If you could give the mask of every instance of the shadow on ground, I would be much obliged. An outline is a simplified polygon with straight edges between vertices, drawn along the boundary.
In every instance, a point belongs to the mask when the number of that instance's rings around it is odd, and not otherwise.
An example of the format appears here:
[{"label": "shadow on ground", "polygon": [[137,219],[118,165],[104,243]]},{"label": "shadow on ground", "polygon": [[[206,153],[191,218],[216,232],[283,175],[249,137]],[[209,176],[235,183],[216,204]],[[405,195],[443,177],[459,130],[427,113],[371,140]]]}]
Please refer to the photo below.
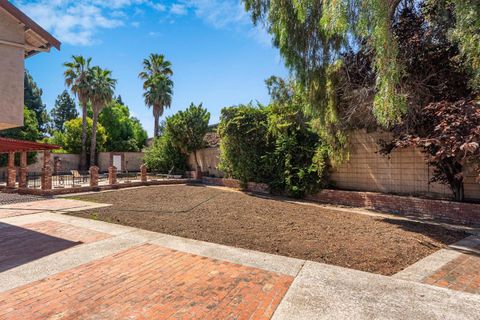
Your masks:
[{"label": "shadow on ground", "polygon": [[[404,230],[409,232],[421,234],[433,240],[437,241],[446,245],[450,245],[458,241],[459,241],[459,237],[467,238],[470,234],[468,232],[459,230],[453,230],[449,228],[445,227],[441,225],[436,225],[419,222],[395,219],[383,218],[382,221],[396,226]],[[430,245],[425,243],[424,245]]]},{"label": "shadow on ground", "polygon": [[4,223],[0,223],[0,272],[2,272],[55,253],[83,243],[79,242],[71,241],[49,235],[28,229]]}]

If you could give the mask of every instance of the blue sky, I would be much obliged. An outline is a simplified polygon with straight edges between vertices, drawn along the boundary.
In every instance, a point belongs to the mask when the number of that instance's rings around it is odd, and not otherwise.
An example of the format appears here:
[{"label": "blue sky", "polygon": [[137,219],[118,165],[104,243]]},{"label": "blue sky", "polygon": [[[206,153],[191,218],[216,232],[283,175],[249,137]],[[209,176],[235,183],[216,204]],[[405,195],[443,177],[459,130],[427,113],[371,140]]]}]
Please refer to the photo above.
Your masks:
[{"label": "blue sky", "polygon": [[145,107],[142,95],[142,85],[138,77],[143,59],[153,52],[164,54],[173,64],[175,86],[172,108],[164,113],[169,115],[188,106],[191,102],[202,103],[211,113],[211,123],[217,123],[221,108],[251,101],[266,103],[270,100],[263,81],[271,75],[288,76],[277,49],[273,48],[269,37],[263,29],[253,26],[240,1],[230,0],[177,0],[173,2],[146,0],[87,0],[83,1],[65,0],[46,0],[26,1],[18,0],[13,2],[63,43],[61,52],[54,50],[47,54],[43,53],[26,60],[26,67],[43,90],[43,101],[50,110],[57,96],[65,89],[62,63],[69,60],[70,56],[79,54],[93,58],[93,64],[111,69],[118,82],[116,92],[129,107],[133,115],[140,119],[151,136],[153,129],[153,118],[150,110]]}]

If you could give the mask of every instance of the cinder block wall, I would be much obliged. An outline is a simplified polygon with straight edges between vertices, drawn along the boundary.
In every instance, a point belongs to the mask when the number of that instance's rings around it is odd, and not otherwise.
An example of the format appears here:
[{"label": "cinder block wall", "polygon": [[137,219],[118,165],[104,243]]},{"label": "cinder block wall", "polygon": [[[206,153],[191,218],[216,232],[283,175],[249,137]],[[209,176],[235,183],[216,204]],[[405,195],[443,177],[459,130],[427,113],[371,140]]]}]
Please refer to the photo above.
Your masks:
[{"label": "cinder block wall", "polygon": [[[331,171],[331,179],[334,186],[340,189],[392,193],[410,195],[423,195],[432,197],[451,198],[451,192],[448,186],[429,182],[434,169],[426,165],[424,155],[415,147],[395,150],[388,156],[384,156],[378,153],[379,147],[377,142],[381,139],[388,139],[390,134],[381,132],[369,133],[362,131],[356,131],[350,135],[350,160]],[[466,197],[470,199],[480,199],[480,184],[476,182],[476,174],[468,167],[464,172],[466,176],[465,189]]]},{"label": "cinder block wall", "polygon": [[[424,156],[420,150],[412,147],[393,151],[389,156],[384,156],[378,153],[379,147],[377,142],[381,139],[388,139],[390,134],[383,132],[368,133],[362,130],[354,132],[350,135],[350,160],[331,171],[331,177],[332,186],[339,189],[388,193],[450,199],[452,194],[448,186],[429,182],[434,170],[426,164]],[[208,148],[198,151],[198,159],[202,170],[218,177],[224,177],[223,173],[217,169],[220,153],[219,148]],[[480,200],[480,185],[476,180],[476,173],[470,168],[465,169],[465,193],[467,199]],[[190,154],[188,163],[191,169],[195,169],[194,154]]]},{"label": "cinder block wall", "polygon": [[[224,177],[224,173],[217,169],[219,161],[220,153],[219,148],[206,148],[197,151],[197,158],[202,171],[207,172],[211,175],[218,177]],[[189,168],[193,170],[196,169],[195,159],[193,154],[189,154],[188,163]]]}]

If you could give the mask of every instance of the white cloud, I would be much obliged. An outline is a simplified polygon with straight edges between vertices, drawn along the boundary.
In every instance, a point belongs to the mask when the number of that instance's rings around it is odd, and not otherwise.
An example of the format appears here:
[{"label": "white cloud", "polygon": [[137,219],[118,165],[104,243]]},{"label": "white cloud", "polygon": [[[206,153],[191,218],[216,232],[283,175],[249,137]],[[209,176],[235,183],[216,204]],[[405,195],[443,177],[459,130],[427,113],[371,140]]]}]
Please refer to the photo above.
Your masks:
[{"label": "white cloud", "polygon": [[[153,10],[163,13],[170,21],[176,16],[191,14],[217,29],[227,29],[243,33],[260,43],[264,45],[270,44],[270,36],[260,27],[252,27],[249,15],[245,12],[242,2],[238,0],[177,0],[167,8],[164,0],[32,0],[17,0],[16,4],[38,23],[65,43],[76,45],[90,45],[96,43],[96,33],[102,29],[110,29],[125,25],[129,25],[133,27],[139,27],[138,16],[144,15],[147,10]],[[127,21],[137,15],[134,22]],[[129,15],[125,10],[131,9]]]},{"label": "white cloud", "polygon": [[178,3],[176,3],[171,5],[170,10],[171,13],[177,15],[185,15],[188,13],[188,9],[187,9],[186,5]]},{"label": "white cloud", "polygon": [[253,26],[250,16],[245,10],[242,1],[234,0],[182,0],[188,7],[192,9],[196,16],[204,21],[208,24],[218,29],[230,29],[238,32],[242,32],[262,45],[267,46],[272,46],[271,37],[262,25]]},{"label": "white cloud", "polygon": [[196,16],[200,18],[216,28],[233,27],[237,28],[240,26],[244,26],[251,23],[248,15],[245,11],[241,1],[233,0],[183,0],[187,5],[192,8]]},{"label": "white cloud", "polygon": [[[96,0],[86,1],[62,0],[40,0],[36,1],[24,1],[18,2],[19,7],[28,15],[43,27],[51,32],[63,42],[76,45],[92,45],[95,41],[95,34],[100,29],[108,29],[118,27],[124,25],[121,8],[127,0],[104,1]],[[108,5],[109,10],[106,9]]]}]

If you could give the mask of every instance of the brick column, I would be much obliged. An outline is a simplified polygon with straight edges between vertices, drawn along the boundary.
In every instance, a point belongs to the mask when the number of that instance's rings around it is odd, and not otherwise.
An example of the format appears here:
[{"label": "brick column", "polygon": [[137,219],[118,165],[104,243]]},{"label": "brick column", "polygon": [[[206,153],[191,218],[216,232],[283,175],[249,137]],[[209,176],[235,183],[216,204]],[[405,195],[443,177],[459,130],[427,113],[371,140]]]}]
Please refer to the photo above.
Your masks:
[{"label": "brick column", "polygon": [[8,154],[8,158],[7,177],[7,188],[11,189],[15,188],[16,184],[16,178],[15,159],[15,152],[9,152]]},{"label": "brick column", "polygon": [[19,188],[26,188],[27,186],[27,152],[23,151],[20,155],[20,159],[19,178]]},{"label": "brick column", "polygon": [[43,159],[42,180],[42,189],[43,191],[47,191],[52,190],[52,178],[51,157],[51,152],[48,150],[44,150],[43,155]]},{"label": "brick column", "polygon": [[108,175],[109,183],[110,185],[114,185],[117,184],[117,168],[114,166],[110,166],[108,169]]},{"label": "brick column", "polygon": [[97,187],[98,185],[98,181],[99,175],[98,177],[99,167],[95,166],[91,166],[89,170],[90,176],[90,186],[93,187]]},{"label": "brick column", "polygon": [[141,182],[147,182],[147,166],[144,164],[143,163],[140,167],[141,175]]}]

